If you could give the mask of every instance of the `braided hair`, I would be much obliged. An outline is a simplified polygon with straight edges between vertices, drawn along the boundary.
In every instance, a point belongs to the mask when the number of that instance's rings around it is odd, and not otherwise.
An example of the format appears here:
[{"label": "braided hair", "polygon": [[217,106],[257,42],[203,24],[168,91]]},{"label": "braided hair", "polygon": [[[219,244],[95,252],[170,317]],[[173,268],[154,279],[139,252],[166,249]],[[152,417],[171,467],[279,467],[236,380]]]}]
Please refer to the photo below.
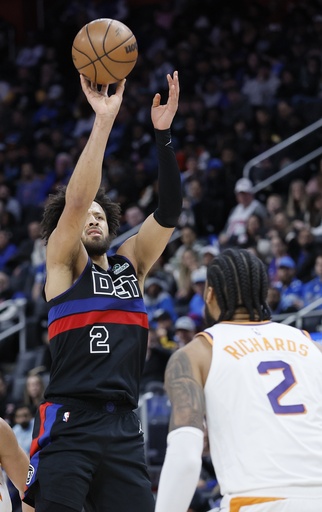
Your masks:
[{"label": "braided hair", "polygon": [[250,321],[261,320],[267,320],[271,318],[270,310],[266,301],[268,289],[268,280],[266,268],[260,259],[245,249],[238,249],[228,248],[214,258],[208,268],[207,277],[208,283],[214,290],[221,313],[219,317],[218,322],[232,319],[238,307],[245,307],[248,313]]},{"label": "braided hair", "polygon": [[[49,198],[46,204],[41,224],[41,231],[42,237],[47,244],[49,237],[55,228],[62,213],[65,206],[66,187],[64,185],[58,189],[57,193],[49,195]],[[101,187],[98,191],[94,200],[96,202],[101,206],[105,213],[109,230],[109,239],[112,240],[117,236],[117,231],[120,223],[121,211],[120,205],[111,201],[111,199],[107,196],[103,187]]]}]

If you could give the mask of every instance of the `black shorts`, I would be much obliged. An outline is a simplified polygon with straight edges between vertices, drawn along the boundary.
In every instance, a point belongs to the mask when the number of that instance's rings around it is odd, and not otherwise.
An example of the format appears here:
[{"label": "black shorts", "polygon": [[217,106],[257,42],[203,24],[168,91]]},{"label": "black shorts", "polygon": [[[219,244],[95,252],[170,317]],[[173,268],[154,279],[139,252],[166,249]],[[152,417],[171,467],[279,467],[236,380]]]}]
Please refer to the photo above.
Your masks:
[{"label": "black shorts", "polygon": [[155,503],[145,461],[144,440],[140,422],[135,412],[131,410],[131,406],[108,402],[104,406],[77,399],[56,399],[51,402],[46,402],[41,405],[36,415],[30,457],[30,469],[28,474],[26,491],[23,501],[34,507],[36,493],[40,492],[42,498],[57,503],[63,504],[81,512],[84,506],[85,512],[150,512],[154,510]]}]

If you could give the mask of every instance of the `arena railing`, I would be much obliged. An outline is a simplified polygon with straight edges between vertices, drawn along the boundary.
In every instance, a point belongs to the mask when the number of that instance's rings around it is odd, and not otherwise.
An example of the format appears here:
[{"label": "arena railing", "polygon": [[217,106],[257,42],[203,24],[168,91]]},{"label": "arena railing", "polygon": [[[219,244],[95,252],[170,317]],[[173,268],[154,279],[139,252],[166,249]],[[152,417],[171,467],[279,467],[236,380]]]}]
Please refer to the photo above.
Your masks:
[{"label": "arena railing", "polygon": [[[250,178],[251,170],[265,160],[275,155],[289,147],[293,144],[297,143],[305,137],[319,130],[322,126],[322,119],[321,119],[309,125],[293,135],[253,158],[244,166],[243,173],[244,177]],[[322,147],[320,143],[318,147],[297,160],[284,167],[267,178],[258,183],[254,184],[252,191],[256,193],[264,189],[302,166],[303,166],[321,155],[322,155]]]}]

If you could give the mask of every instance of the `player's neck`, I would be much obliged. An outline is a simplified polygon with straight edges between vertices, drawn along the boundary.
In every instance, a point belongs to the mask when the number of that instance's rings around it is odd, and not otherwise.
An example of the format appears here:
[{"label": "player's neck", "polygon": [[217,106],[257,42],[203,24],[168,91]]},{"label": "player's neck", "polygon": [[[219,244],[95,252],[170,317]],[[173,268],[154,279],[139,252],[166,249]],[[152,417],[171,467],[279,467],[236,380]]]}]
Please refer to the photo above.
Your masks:
[{"label": "player's neck", "polygon": [[[247,308],[242,307],[238,307],[235,312],[233,318],[230,320],[238,322],[244,322],[251,321],[250,318],[249,314],[246,309]],[[260,321],[259,320],[258,314],[257,316],[255,311],[255,316],[254,320],[256,321]]]},{"label": "player's neck", "polygon": [[105,254],[101,256],[92,257],[92,260],[94,264],[98,266],[104,270],[108,270],[109,266],[109,263],[106,255]]}]

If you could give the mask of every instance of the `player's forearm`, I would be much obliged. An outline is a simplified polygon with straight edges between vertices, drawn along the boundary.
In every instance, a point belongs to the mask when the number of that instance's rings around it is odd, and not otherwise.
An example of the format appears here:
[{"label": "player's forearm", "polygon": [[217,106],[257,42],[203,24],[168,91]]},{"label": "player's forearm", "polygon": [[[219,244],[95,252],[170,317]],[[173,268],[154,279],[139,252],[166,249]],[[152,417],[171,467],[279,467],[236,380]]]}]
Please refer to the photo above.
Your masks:
[{"label": "player's forearm", "polygon": [[159,182],[158,191],[159,198],[158,207],[154,213],[154,217],[160,225],[167,228],[171,228],[176,226],[182,209],[182,191],[180,173],[174,150],[171,143],[171,134],[170,129],[166,130],[159,130],[155,129],[155,133],[159,165],[158,182]]},{"label": "player's forearm", "polygon": [[89,138],[81,154],[73,172],[66,191],[66,200],[71,198],[75,193],[79,200],[86,202],[91,202],[95,196],[98,189],[101,183],[102,175],[102,168],[107,141],[113,125],[114,120],[108,116],[96,116]]},{"label": "player's forearm", "polygon": [[168,443],[166,455],[160,478],[158,489],[155,512],[187,512],[199,480],[202,465],[203,433],[201,430],[191,427],[183,427],[171,432],[168,437]]}]

